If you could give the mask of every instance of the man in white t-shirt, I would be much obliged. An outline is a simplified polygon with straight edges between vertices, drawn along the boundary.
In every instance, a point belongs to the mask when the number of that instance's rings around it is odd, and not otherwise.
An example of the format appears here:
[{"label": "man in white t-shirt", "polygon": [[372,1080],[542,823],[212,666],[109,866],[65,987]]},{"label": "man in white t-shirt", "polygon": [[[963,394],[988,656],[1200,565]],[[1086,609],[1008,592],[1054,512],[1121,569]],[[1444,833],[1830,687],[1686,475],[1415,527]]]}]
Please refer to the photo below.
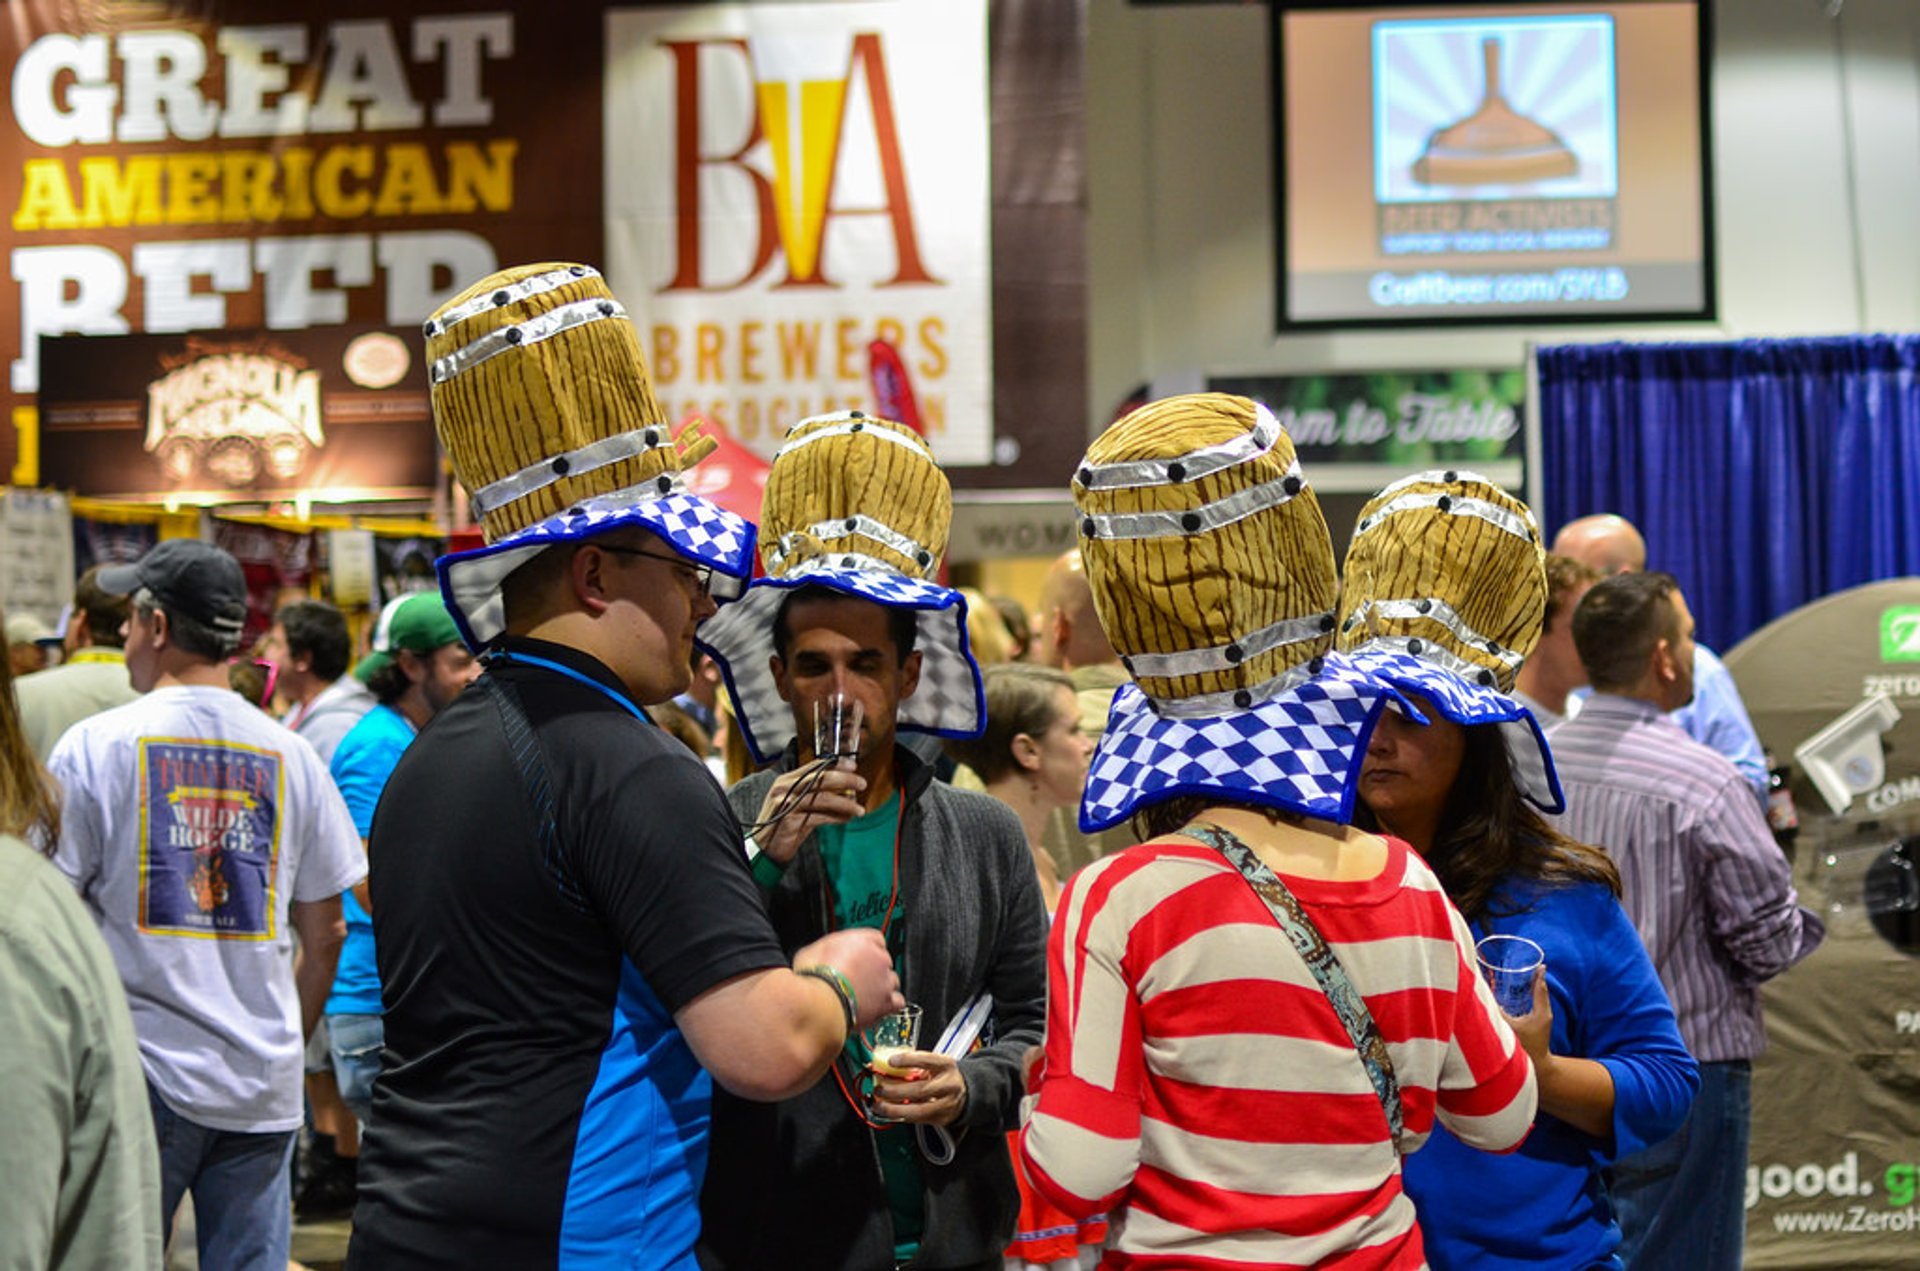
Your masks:
[{"label": "man in white t-shirt", "polygon": [[[163,1213],[168,1224],[184,1192],[194,1195],[201,1266],[285,1271],[291,1234],[287,1163],[301,1115],[302,1041],[324,1006],[344,931],[339,894],[365,877],[365,859],[345,806],[313,748],[228,688],[224,663],[239,643],[246,611],[244,578],[233,556],[196,540],[169,540],[132,565],[106,567],[97,578],[104,591],[133,597],[125,656],[132,683],[145,697],[75,724],[56,746],[48,764],[66,798],[56,862],[94,914],[127,990],[160,1147]],[[300,935],[301,956],[294,958],[289,928]]]}]

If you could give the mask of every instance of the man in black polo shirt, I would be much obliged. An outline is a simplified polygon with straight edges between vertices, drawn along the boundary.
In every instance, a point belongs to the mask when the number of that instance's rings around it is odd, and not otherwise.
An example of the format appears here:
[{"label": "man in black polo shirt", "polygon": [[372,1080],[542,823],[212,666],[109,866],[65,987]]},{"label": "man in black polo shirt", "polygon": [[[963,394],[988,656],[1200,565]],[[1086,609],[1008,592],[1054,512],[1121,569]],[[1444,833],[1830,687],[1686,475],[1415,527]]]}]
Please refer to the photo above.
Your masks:
[{"label": "man in black polo shirt", "polygon": [[677,475],[699,452],[668,437],[628,318],[586,266],[544,265],[505,271],[457,296],[428,322],[436,424],[491,542],[439,562],[443,591],[469,645],[484,650],[485,674],[426,727],[395,768],[375,816],[369,847],[376,946],[385,1010],[385,1045],[362,1162],[352,1267],[602,1265],[691,1268],[712,1079],[745,1098],[780,1099],[804,1089],[824,1074],[848,1034],[901,1001],[882,943],[874,933],[837,933],[786,957],[768,924],[743,858],[741,830],[702,764],[650,723],[643,709],[686,688],[693,625],[714,611],[709,578],[744,580],[752,557],[752,527],[680,489]]}]

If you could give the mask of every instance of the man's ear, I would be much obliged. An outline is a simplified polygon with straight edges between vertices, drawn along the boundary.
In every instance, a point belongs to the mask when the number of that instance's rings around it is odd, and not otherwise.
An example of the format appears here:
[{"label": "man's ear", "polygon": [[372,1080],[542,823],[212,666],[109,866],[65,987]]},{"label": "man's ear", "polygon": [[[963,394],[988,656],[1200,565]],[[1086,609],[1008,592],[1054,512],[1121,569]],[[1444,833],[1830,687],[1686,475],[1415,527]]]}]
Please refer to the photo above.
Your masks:
[{"label": "man's ear", "polygon": [[427,678],[429,671],[428,661],[431,655],[425,655],[406,649],[394,650],[393,656],[395,661],[410,684],[421,684]]},{"label": "man's ear", "polygon": [[769,655],[768,665],[777,693],[783,702],[791,702],[786,672],[786,666],[782,658],[777,653]]},{"label": "man's ear", "polygon": [[596,617],[605,612],[611,602],[607,574],[611,566],[611,555],[588,542],[576,550],[568,562],[567,579],[575,599],[588,613]]},{"label": "man's ear", "polygon": [[1656,640],[1653,651],[1652,668],[1656,681],[1662,684],[1671,684],[1676,679],[1677,669],[1671,641],[1664,636]]},{"label": "man's ear", "polygon": [[[153,634],[150,642],[156,650],[163,649],[170,645],[170,617],[164,609],[154,609]],[[136,613],[135,621],[139,620]]]},{"label": "man's ear", "polygon": [[923,658],[921,650],[916,649],[908,655],[901,668],[902,681],[901,685],[900,700],[904,701],[913,695],[919,685]]}]

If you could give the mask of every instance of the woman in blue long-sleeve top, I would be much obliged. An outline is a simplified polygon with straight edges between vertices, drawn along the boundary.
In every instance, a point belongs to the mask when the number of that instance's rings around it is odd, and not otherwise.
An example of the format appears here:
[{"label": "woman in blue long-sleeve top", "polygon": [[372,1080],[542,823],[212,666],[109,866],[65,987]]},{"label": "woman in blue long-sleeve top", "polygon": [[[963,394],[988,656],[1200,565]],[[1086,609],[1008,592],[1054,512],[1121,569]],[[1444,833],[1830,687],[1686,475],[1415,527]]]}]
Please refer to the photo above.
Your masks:
[{"label": "woman in blue long-sleeve top", "polygon": [[1381,715],[1363,767],[1359,794],[1378,826],[1409,841],[1425,858],[1479,936],[1498,933],[1526,936],[1544,949],[1545,965],[1529,1015],[1510,1020],[1539,1072],[1540,1117],[1520,1151],[1502,1157],[1474,1151],[1438,1128],[1425,1147],[1405,1161],[1405,1186],[1417,1209],[1430,1263],[1438,1271],[1466,1268],[1619,1268],[1619,1235],[1606,1194],[1603,1171],[1615,1159],[1662,1141],[1681,1126],[1698,1085],[1698,1069],[1678,1035],[1672,1008],[1640,939],[1619,904],[1619,876],[1606,854],[1563,837],[1521,799],[1497,725],[1463,726],[1427,710],[1431,724],[1419,727],[1390,712]]}]

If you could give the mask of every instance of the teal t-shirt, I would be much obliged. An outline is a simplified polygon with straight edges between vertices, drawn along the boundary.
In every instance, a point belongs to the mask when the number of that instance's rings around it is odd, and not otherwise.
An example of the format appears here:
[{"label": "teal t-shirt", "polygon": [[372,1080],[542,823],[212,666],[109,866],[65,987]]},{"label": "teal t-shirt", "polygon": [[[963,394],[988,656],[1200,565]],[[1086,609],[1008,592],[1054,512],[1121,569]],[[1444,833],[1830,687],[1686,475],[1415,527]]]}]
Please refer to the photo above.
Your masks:
[{"label": "teal t-shirt", "polygon": [[[899,932],[905,917],[903,906],[895,897],[894,854],[901,802],[898,792],[875,810],[840,826],[823,826],[816,832],[825,871],[834,895],[836,923],[841,928],[868,927],[887,931],[890,948],[900,948]],[[912,1126],[900,1125],[876,1131],[876,1141],[893,1219],[896,1258],[904,1260],[916,1254],[923,1225],[923,1185]],[[862,1037],[848,1038],[848,1054],[863,1068],[870,1057]]]}]

